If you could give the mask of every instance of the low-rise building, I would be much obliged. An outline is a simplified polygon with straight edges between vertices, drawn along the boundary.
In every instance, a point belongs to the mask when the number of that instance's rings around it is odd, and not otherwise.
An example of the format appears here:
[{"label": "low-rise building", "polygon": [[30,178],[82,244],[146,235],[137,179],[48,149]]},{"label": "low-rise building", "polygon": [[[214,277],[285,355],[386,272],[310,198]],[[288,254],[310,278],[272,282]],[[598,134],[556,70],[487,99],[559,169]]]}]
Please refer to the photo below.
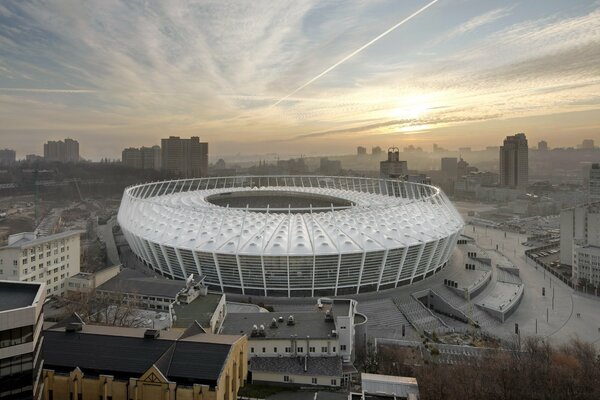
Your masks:
[{"label": "low-rise building", "polygon": [[102,399],[125,400],[129,399],[146,400],[156,399],[215,400],[235,400],[240,387],[244,386],[247,374],[248,357],[247,338],[242,335],[215,335],[185,330],[158,331],[135,328],[120,328],[73,324],[63,328],[46,330],[43,350],[44,366],[43,375],[45,400],[58,399]]},{"label": "low-rise building", "polygon": [[116,276],[121,272],[122,266],[120,265],[114,265],[92,273],[88,272],[80,272],[68,278],[66,284],[68,292],[91,293],[98,287]]},{"label": "low-rise building", "polygon": [[9,399],[13,400],[26,399],[40,399],[42,392],[41,374],[43,363],[43,358],[41,352],[43,319],[43,306],[46,294],[44,284],[7,281],[0,281],[0,399]]},{"label": "low-rise building", "polygon": [[249,338],[249,355],[251,363],[252,380],[256,382],[267,382],[339,387],[346,384],[356,371],[352,363],[355,357],[356,342],[360,347],[364,345],[366,317],[356,313],[356,300],[336,299],[312,311],[285,313],[274,312],[266,313],[227,313],[219,333],[230,334],[246,334]]},{"label": "low-rise building", "polygon": [[35,233],[28,232],[11,235],[6,246],[0,248],[0,279],[27,282],[35,282],[46,283],[46,295],[63,295],[67,292],[66,281],[69,277],[80,273],[80,235],[85,231],[81,230],[73,230],[46,236],[39,236]]}]

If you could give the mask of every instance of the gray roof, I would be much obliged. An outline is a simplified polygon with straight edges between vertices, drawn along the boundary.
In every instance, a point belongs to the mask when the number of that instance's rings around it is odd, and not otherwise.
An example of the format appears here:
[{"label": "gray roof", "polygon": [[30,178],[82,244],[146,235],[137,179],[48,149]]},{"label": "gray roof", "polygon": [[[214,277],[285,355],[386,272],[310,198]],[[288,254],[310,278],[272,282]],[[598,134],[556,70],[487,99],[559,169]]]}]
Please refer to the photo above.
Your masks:
[{"label": "gray roof", "polygon": [[[251,339],[289,339],[291,335],[296,335],[300,338],[304,338],[308,336],[311,338],[327,338],[331,337],[331,332],[336,329],[333,321],[325,321],[325,313],[317,311],[286,313],[282,312],[254,313],[228,313],[222,325],[221,333],[226,334],[245,334]],[[265,326],[265,337],[251,337],[252,330],[254,325],[260,326],[261,324]],[[278,321],[279,317],[283,317],[283,322],[278,322],[277,328],[270,328],[273,317]],[[295,325],[287,325],[288,317],[294,315]]]},{"label": "gray roof", "polygon": [[0,248],[0,249],[13,248],[18,248],[29,247],[44,243],[50,241],[66,238],[77,235],[80,235],[86,232],[85,230],[71,230],[47,236],[40,236],[33,240],[21,239],[9,245]]},{"label": "gray roof", "polygon": [[294,375],[325,376],[338,377],[342,375],[342,361],[340,357],[253,357],[251,360],[250,369],[254,372],[271,372]]},{"label": "gray roof", "polygon": [[199,296],[190,303],[188,304],[175,304],[173,308],[176,318],[172,327],[181,328],[189,328],[196,320],[203,328],[208,328],[210,324],[210,321],[223,295],[210,293],[205,296]]},{"label": "gray roof", "polygon": [[171,280],[156,276],[149,276],[134,269],[124,268],[118,275],[98,287],[97,290],[121,293],[132,293],[140,295],[165,297],[175,299],[177,293],[186,287],[185,281],[181,280]]},{"label": "gray roof", "polygon": [[41,286],[39,283],[28,283],[0,281],[0,312],[4,311],[32,306],[38,292]]}]

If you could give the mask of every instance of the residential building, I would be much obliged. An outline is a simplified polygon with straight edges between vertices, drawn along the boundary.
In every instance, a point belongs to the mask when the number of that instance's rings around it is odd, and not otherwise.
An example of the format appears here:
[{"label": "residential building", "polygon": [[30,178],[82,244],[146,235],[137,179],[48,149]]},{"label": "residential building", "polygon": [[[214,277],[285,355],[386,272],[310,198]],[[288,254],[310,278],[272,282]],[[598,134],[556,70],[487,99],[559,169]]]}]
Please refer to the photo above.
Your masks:
[{"label": "residential building", "polygon": [[7,149],[0,149],[0,166],[9,166],[15,163],[16,161],[16,154],[15,150]]},{"label": "residential building", "polygon": [[500,185],[507,187],[517,188],[521,190],[526,190],[528,183],[528,143],[524,133],[517,133],[516,135],[507,137],[500,149],[500,164],[499,168],[500,174]]},{"label": "residential building", "polygon": [[572,281],[577,284],[583,283],[597,287],[600,286],[600,202],[596,202],[560,211],[560,260],[562,264],[572,265]]},{"label": "residential building", "polygon": [[548,151],[548,143],[546,141],[542,140],[538,142],[538,151]]},{"label": "residential building", "polygon": [[595,144],[593,139],[584,139],[581,144],[580,147],[581,149],[590,150],[594,149],[595,148]]},{"label": "residential building", "polygon": [[245,385],[248,369],[248,339],[242,335],[212,335],[195,329],[160,331],[135,328],[123,328],[74,324],[70,324],[65,328],[48,329],[44,334],[43,359],[44,400],[61,399],[97,400],[101,399],[124,400],[134,399],[141,400],[167,399],[176,400],[236,400],[239,388]]},{"label": "residential building", "polygon": [[142,161],[140,149],[136,148],[127,148],[122,151],[122,164],[127,167],[131,168],[142,169]]},{"label": "residential building", "polygon": [[399,179],[403,179],[407,175],[408,171],[407,161],[403,161],[399,160],[399,156],[400,152],[397,147],[392,147],[388,149],[388,159],[380,162],[380,176],[383,178]]},{"label": "residential building", "polygon": [[320,158],[320,166],[319,171],[322,175],[335,176],[339,175],[341,171],[341,160],[330,160],[326,157]]},{"label": "residential building", "polygon": [[456,180],[458,173],[458,159],[455,157],[442,157],[441,160],[441,170],[447,179]]},{"label": "residential building", "polygon": [[43,358],[41,352],[42,341],[43,315],[43,306],[46,295],[44,284],[36,283],[26,283],[7,281],[0,281],[0,399],[18,400],[23,399],[41,399],[43,388],[41,380],[40,381],[43,365]]},{"label": "residential building", "polygon": [[352,364],[357,350],[364,349],[366,339],[366,318],[356,312],[356,300],[336,299],[329,304],[320,304],[320,308],[313,311],[307,311],[288,313],[273,312],[269,313],[227,313],[220,330],[222,334],[246,334],[249,339],[249,355],[253,382],[268,382],[282,384],[307,385],[339,387],[346,384],[356,371]]},{"label": "residential building", "polygon": [[376,147],[372,147],[372,155],[376,156],[382,154],[383,152],[383,151],[380,146],[374,146]]},{"label": "residential building", "polygon": [[70,162],[77,162],[80,160],[79,149],[79,145],[78,141],[68,138],[63,141],[48,141],[44,146],[44,158],[49,161]]},{"label": "residential building", "polygon": [[367,154],[367,150],[366,147],[360,146],[358,146],[357,149],[357,155],[365,155]]},{"label": "residential building", "polygon": [[69,277],[80,273],[80,235],[85,231],[79,230],[73,230],[46,236],[38,236],[34,233],[28,232],[16,234],[9,236],[7,245],[0,248],[0,279],[27,282],[35,282],[46,283],[46,295],[63,295],[67,292],[66,281]]},{"label": "residential building", "polygon": [[208,175],[208,143],[200,142],[198,137],[192,137],[189,139],[182,139],[179,137],[171,136],[161,140],[162,158],[161,164],[163,169],[183,177],[191,178],[194,177],[203,177]]},{"label": "residential building", "polygon": [[592,202],[600,201],[600,163],[593,163],[589,171],[588,185],[588,189],[589,201]]}]

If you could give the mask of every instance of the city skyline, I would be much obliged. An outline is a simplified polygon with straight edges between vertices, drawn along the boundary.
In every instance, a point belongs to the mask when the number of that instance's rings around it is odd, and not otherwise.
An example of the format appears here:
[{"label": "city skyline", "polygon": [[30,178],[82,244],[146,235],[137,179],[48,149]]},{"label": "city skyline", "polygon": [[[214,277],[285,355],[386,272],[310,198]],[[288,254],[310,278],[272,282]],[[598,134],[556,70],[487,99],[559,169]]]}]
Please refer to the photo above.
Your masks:
[{"label": "city skyline", "polygon": [[526,3],[462,0],[429,2],[412,0],[404,2],[255,2],[251,4],[227,3],[164,3],[144,6],[136,3],[52,4],[41,6],[28,2],[4,2],[0,7],[0,107],[2,146],[15,149],[19,158],[30,153],[42,153],[41,143],[70,136],[80,142],[83,158],[118,157],[125,147],[158,144],[162,136],[198,136],[211,144],[213,154],[281,152],[315,155],[353,152],[356,146],[427,146],[433,142],[446,147],[499,145],[505,136],[524,131],[532,144],[544,139],[553,147],[568,146],[599,134],[600,5],[599,1]]}]

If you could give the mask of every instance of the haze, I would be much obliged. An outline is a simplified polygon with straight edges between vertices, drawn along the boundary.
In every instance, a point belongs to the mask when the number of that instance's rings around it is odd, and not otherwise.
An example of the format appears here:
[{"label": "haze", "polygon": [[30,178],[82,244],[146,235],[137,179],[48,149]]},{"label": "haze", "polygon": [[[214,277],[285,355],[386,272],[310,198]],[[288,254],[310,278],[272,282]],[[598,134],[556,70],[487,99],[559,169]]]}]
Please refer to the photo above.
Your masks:
[{"label": "haze", "polygon": [[553,146],[567,145],[600,136],[600,1],[527,1],[441,0],[314,81],[310,81],[425,5],[427,1],[213,1],[129,1],[63,2],[3,1],[0,6],[0,147],[16,148],[18,155],[42,152],[42,143],[48,139],[70,137],[79,140],[85,159],[118,158],[123,147],[158,144],[161,137],[195,135],[211,143],[211,156],[238,153],[328,154],[351,153],[357,145],[424,145],[435,143],[445,147],[497,145],[504,136],[523,130],[532,144],[543,138]]}]

